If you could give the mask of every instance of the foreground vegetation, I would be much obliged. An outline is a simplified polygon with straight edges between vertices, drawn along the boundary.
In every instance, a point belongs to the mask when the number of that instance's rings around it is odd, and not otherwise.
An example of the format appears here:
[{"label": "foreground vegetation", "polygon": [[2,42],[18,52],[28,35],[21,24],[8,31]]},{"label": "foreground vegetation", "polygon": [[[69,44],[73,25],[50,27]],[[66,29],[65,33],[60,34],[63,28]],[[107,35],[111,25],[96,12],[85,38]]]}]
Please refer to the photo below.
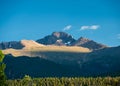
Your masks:
[{"label": "foreground vegetation", "polygon": [[92,77],[86,78],[81,78],[83,77],[79,78],[76,77],[72,78],[65,78],[67,77],[59,78],[50,78],[52,77],[46,78],[31,78],[31,77],[26,75],[23,79],[10,80],[6,80],[8,81],[6,82],[8,86],[120,86],[120,77],[104,77],[90,78]]}]

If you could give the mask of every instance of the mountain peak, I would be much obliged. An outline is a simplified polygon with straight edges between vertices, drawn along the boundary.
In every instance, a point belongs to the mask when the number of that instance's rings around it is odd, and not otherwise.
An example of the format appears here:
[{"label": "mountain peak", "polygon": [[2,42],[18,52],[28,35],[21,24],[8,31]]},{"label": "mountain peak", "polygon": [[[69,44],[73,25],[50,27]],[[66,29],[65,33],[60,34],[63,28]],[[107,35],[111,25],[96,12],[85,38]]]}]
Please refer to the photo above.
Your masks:
[{"label": "mountain peak", "polygon": [[69,33],[63,32],[54,32],[53,31],[52,36],[54,36],[58,38],[64,37],[68,37],[72,35],[67,34]]},{"label": "mountain peak", "polygon": [[37,42],[42,44],[49,45],[68,45],[66,44],[75,42],[75,40],[72,36],[65,32],[53,32],[52,34],[44,37],[44,38],[37,40]]}]

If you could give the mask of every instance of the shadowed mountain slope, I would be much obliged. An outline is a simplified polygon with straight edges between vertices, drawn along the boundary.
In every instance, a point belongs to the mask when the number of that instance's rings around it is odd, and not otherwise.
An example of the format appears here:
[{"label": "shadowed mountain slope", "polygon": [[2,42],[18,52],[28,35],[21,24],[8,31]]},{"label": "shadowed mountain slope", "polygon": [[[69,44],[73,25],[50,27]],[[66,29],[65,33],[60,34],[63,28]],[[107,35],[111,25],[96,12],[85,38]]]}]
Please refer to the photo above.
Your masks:
[{"label": "shadowed mountain slope", "polygon": [[[119,68],[120,62],[120,55],[119,50],[120,52],[120,47],[113,47],[115,48],[103,49],[99,50],[89,53],[82,53],[58,52],[42,52],[40,53],[46,57],[47,58],[38,57],[34,57],[32,58],[24,56],[16,57],[15,57],[11,55],[6,55],[4,62],[5,62],[7,66],[6,69],[6,73],[9,79],[10,78],[20,78],[27,74],[33,77],[67,77],[90,76],[115,76],[120,75],[120,66]],[[31,54],[35,54],[35,51],[34,53]]]}]

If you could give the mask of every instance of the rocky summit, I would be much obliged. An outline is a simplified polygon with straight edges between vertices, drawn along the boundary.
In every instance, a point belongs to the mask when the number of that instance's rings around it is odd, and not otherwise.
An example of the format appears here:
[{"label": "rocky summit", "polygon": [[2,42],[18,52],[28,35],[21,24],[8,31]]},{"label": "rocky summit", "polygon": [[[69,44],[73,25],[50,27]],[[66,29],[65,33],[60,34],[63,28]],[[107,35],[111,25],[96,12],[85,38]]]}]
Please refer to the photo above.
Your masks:
[{"label": "rocky summit", "polygon": [[39,38],[36,42],[47,45],[69,45],[74,42],[76,41],[72,36],[64,32],[53,32],[52,34],[44,37],[45,38],[40,39]]}]

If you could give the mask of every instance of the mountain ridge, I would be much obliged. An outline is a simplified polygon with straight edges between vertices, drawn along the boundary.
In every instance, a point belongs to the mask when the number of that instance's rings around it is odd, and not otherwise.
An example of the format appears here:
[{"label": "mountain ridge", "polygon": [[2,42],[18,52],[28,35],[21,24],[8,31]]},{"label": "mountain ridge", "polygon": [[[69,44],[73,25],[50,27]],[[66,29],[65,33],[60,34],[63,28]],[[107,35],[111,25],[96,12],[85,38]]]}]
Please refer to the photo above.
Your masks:
[{"label": "mountain ridge", "polygon": [[[74,37],[73,39],[73,36],[65,32],[54,32],[50,35],[48,35],[40,39],[36,40],[36,42],[40,44],[41,46],[41,44],[45,45],[49,45],[62,46],[78,46],[88,48],[92,50],[96,50],[101,49],[109,47],[103,44],[98,43],[92,40],[86,39],[88,38],[80,37],[77,41]],[[4,42],[0,43],[0,49],[2,49],[2,50],[11,48],[16,49],[21,49],[25,47],[23,43],[22,45],[22,40],[20,41],[16,41]]]},{"label": "mountain ridge", "polygon": [[44,37],[44,38],[36,40],[36,42],[47,45],[51,45],[66,46],[79,46],[88,48],[92,50],[102,49],[107,47],[109,47],[103,44],[98,43],[92,40],[86,39],[88,38],[81,37],[77,40],[72,37],[74,36],[71,36],[71,35],[64,32],[53,32],[52,34]]}]

